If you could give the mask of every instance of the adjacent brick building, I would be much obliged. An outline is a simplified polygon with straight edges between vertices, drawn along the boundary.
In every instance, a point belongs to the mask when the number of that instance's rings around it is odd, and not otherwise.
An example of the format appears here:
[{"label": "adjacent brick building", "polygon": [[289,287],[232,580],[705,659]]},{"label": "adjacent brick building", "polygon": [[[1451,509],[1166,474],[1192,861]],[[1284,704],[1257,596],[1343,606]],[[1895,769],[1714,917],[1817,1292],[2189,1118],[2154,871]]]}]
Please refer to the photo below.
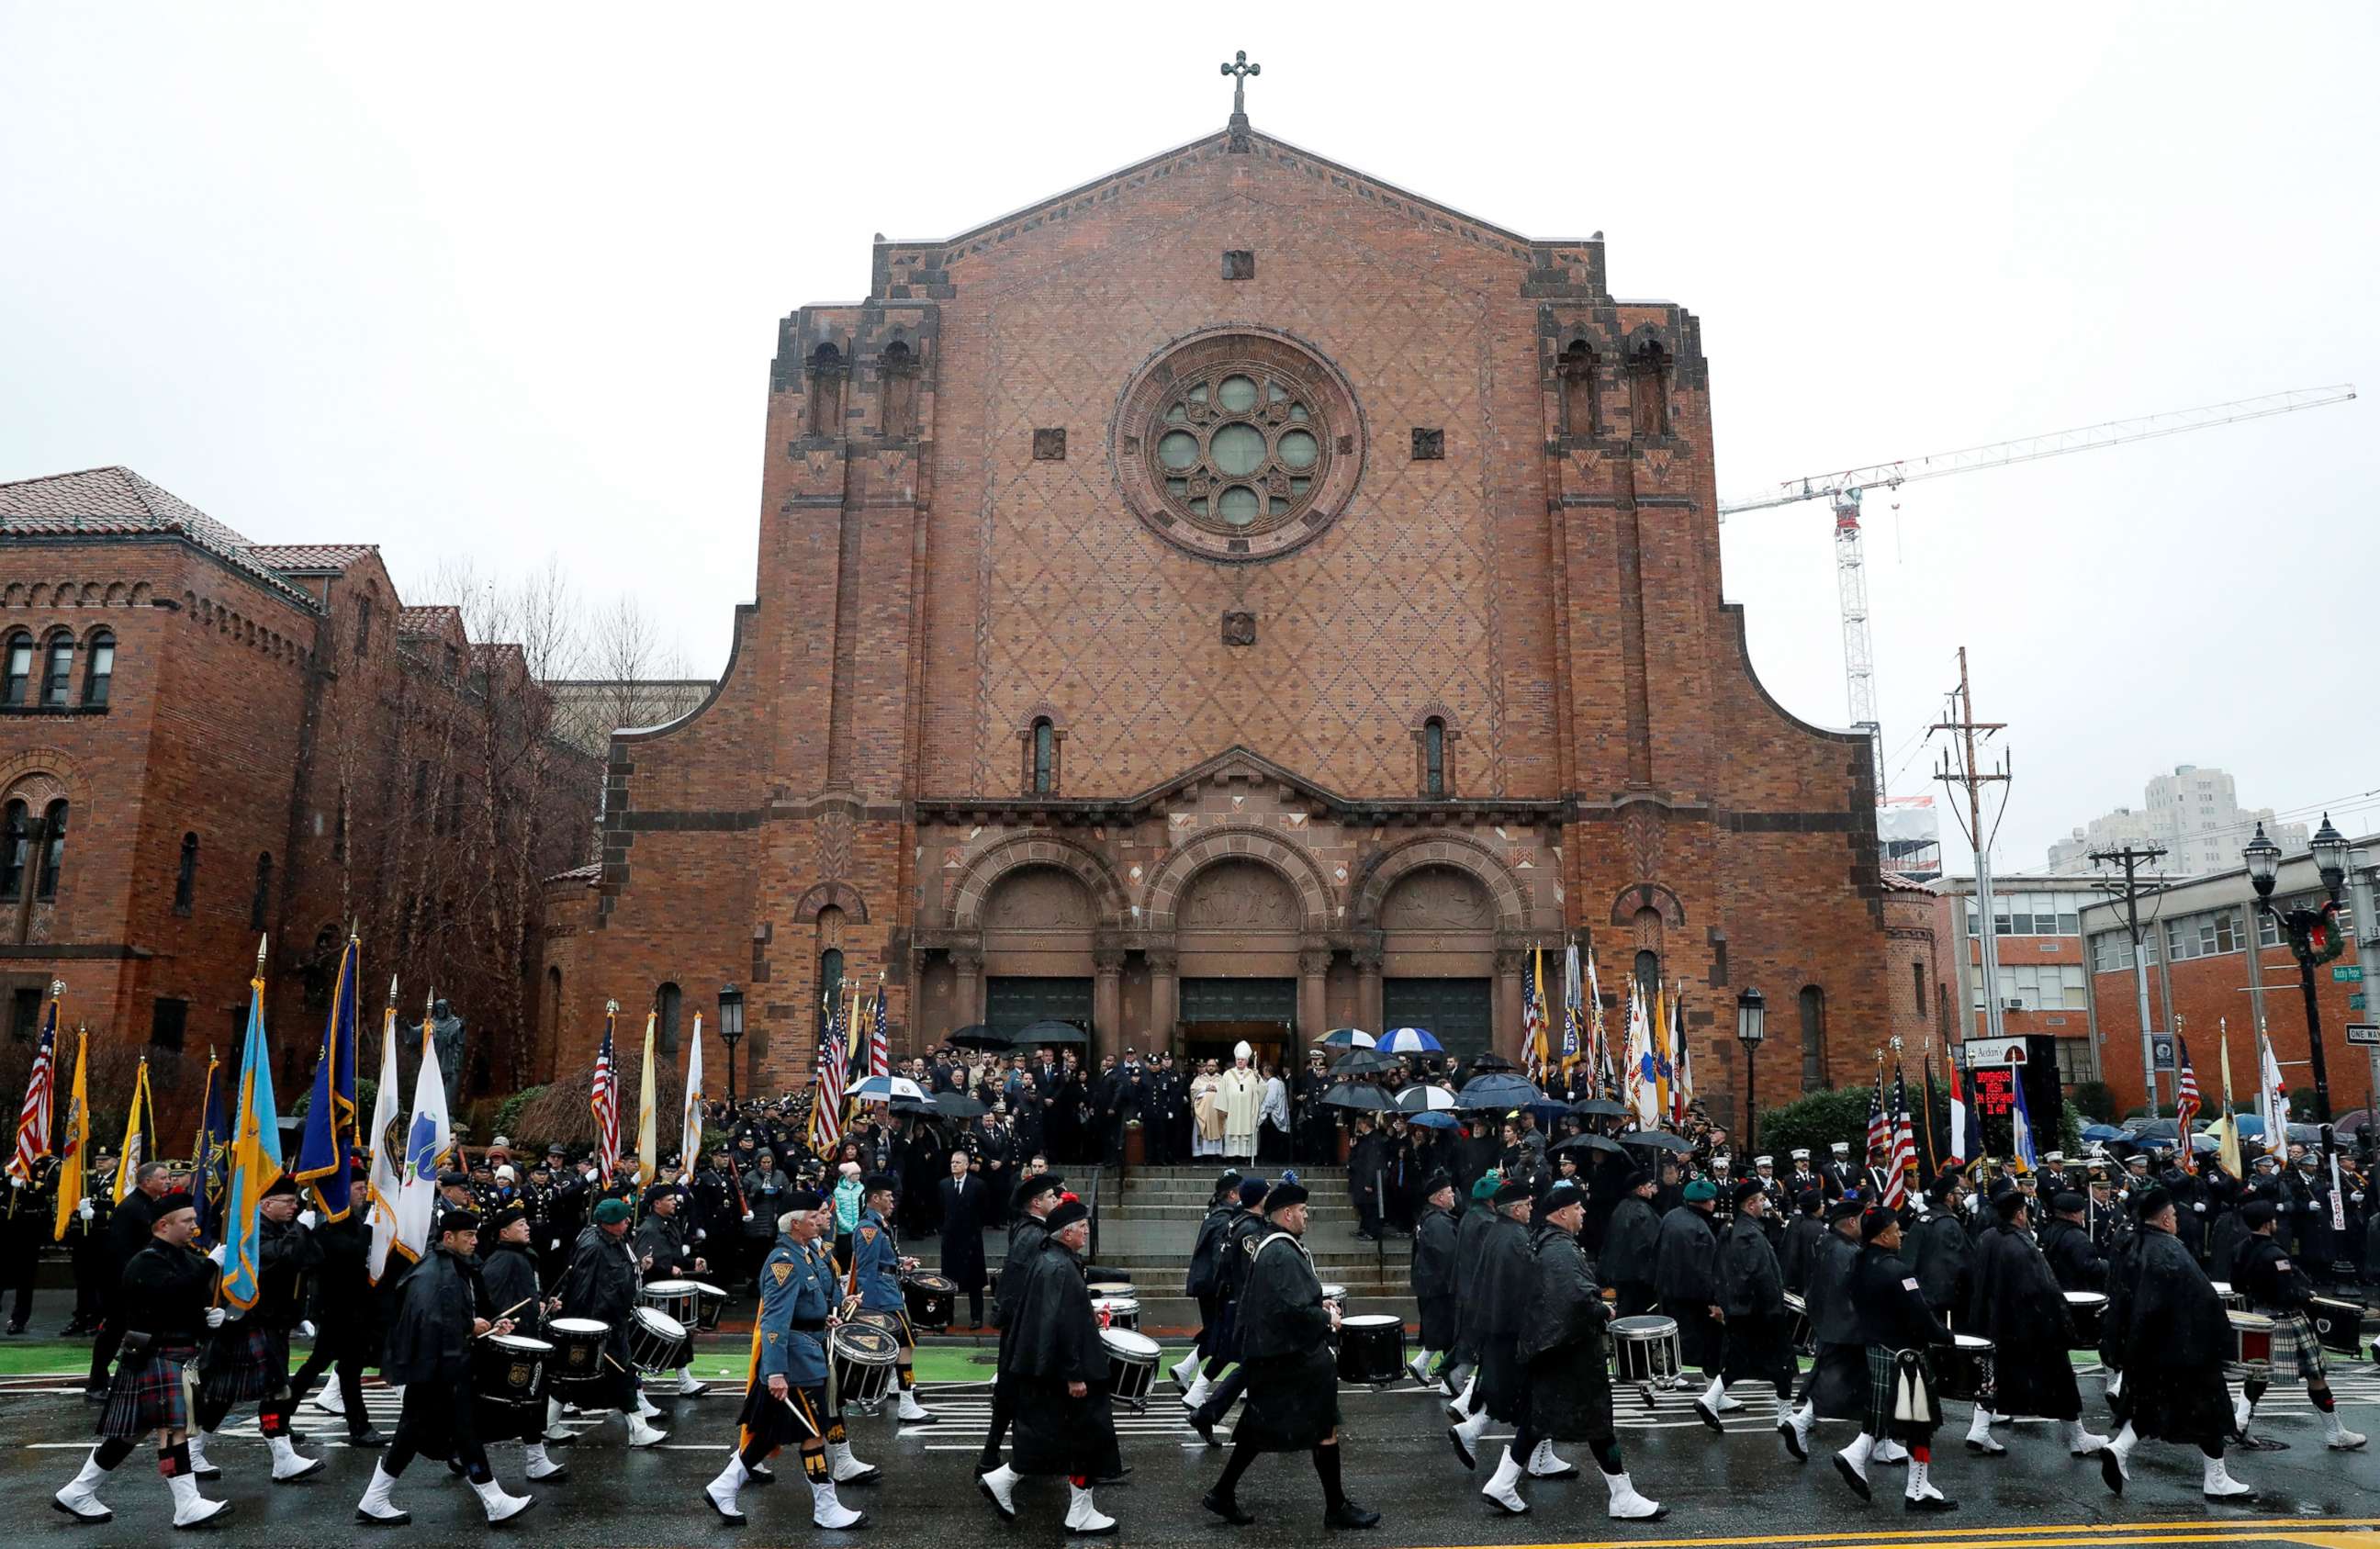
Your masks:
[{"label": "adjacent brick building", "polygon": [[1948,877],[1938,887],[1941,902],[1937,926],[1959,975],[1954,993],[1965,1009],[1961,1039],[1989,1036],[1987,997],[2000,1000],[2002,1036],[2048,1035],[2057,1037],[2060,1081],[2068,1086],[2100,1075],[2089,1013],[2090,998],[2081,922],[2082,912],[2102,896],[2089,882],[2069,875],[1995,875],[1992,921],[1998,950],[1998,982],[1985,982],[1979,936],[1983,929],[1973,877]]},{"label": "adjacent brick building", "polygon": [[[1721,600],[1708,372],[1698,320],[1676,304],[1614,297],[1600,240],[1534,241],[1234,123],[1228,128],[947,240],[879,242],[864,302],[805,307],[780,322],[762,454],[758,583],[717,692],[679,721],[613,741],[601,872],[564,880],[548,967],[570,1042],[559,1063],[583,1070],[605,1001],[710,1005],[731,981],[748,995],[741,1083],[773,1087],[806,1080],[826,986],[886,977],[897,1047],[1050,1015],[1089,1026],[1096,1053],[1127,1043],[1216,1053],[1244,1035],[1275,1052],[1343,1023],[1428,1025],[1453,1049],[1517,1048],[1526,950],[1590,940],[1610,989],[1633,969],[1685,982],[1706,1095],[1735,1107],[1734,994],[1757,983],[1783,1034],[1809,991],[1813,1080],[1859,1073],[1888,1014],[1885,914],[1865,744],[1786,714],[1751,673],[1741,611]],[[1762,1061],[1764,1102],[1802,1089],[1800,1061]]]},{"label": "adjacent brick building", "polygon": [[[95,1105],[122,1105],[135,1053],[149,1054],[163,1124],[178,1135],[200,1088],[210,1047],[235,1059],[260,936],[271,938],[268,1010],[285,1083],[310,1077],[331,966],[348,927],[366,939],[367,1005],[376,1008],[392,970],[416,997],[436,977],[483,1024],[482,1053],[495,1054],[498,993],[470,983],[502,954],[483,950],[505,865],[475,846],[500,825],[531,882],[584,853],[595,810],[596,760],[555,744],[549,767],[489,780],[488,738],[539,701],[518,647],[469,641],[455,609],[404,609],[375,548],[367,544],[261,545],[120,466],[0,484],[0,959],[13,1058],[23,1053],[48,984],[67,983],[67,1018],[93,1033]],[[534,795],[542,817],[524,823],[522,794]],[[484,1083],[505,1075],[502,1061],[472,1072]]]}]

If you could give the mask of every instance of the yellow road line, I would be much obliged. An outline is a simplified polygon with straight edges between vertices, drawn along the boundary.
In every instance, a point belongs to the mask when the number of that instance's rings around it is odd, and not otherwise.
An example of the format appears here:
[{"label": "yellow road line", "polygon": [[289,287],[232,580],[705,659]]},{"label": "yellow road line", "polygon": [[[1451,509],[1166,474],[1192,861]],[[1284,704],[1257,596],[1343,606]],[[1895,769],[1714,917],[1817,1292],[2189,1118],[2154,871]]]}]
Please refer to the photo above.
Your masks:
[{"label": "yellow road line", "polygon": [[2380,1519],[2320,1519],[2298,1518],[2226,1519],[2183,1521],[1928,1529],[1658,1540],[1636,1538],[1548,1544],[1474,1545],[1469,1549],[1754,1549],[1757,1546],[1793,1546],[1797,1549],[1852,1549],[1870,1544],[1954,1543],[1961,1549],[2059,1549],[2063,1546],[2106,1546],[2109,1549],[2136,1544],[2229,1543],[2248,1540],[2275,1541],[2325,1549],[2361,1549],[2380,1543],[2369,1535],[2380,1528]]}]

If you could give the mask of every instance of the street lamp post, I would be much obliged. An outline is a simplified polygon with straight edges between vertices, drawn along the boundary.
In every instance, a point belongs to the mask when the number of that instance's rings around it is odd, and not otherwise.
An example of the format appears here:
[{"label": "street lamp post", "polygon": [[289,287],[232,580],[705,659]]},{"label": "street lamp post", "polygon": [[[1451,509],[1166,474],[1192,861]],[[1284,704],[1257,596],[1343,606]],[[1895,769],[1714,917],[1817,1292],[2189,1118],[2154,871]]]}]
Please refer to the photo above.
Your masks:
[{"label": "street lamp post", "polygon": [[1747,986],[1737,998],[1737,1035],[1745,1051],[1745,1086],[1743,1125],[1743,1143],[1746,1154],[1751,1154],[1755,1145],[1755,1071],[1756,1050],[1765,1037],[1765,997],[1756,987]]},{"label": "street lamp post", "polygon": [[727,1055],[727,1100],[732,1110],[736,1101],[735,1078],[737,1061],[735,1049],[744,1034],[745,994],[731,981],[720,990],[718,997],[720,1019],[720,1035]]},{"label": "street lamp post", "polygon": [[[2346,841],[2325,815],[2309,847],[2327,898],[2319,908],[2277,907],[2272,899],[2282,854],[2259,823],[2242,855],[2261,910],[2273,916],[2285,933],[2300,970],[2314,1085],[2316,1121],[2320,1125],[2325,1173],[2330,1178],[2334,1213],[2340,1207],[2325,1059],[2314,969],[2340,955],[2344,948],[2337,919],[2345,876]],[[2286,1144],[2286,1130],[2281,1137],[2265,1136],[2266,1147]]]}]

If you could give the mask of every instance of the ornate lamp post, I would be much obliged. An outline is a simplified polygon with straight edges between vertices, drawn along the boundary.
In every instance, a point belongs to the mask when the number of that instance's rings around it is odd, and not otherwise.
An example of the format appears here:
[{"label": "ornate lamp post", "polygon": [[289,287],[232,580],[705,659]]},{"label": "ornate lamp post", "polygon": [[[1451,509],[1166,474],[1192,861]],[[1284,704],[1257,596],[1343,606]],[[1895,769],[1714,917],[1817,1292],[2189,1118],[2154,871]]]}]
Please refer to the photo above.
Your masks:
[{"label": "ornate lamp post", "polygon": [[727,1099],[731,1108],[735,1105],[736,1047],[744,1034],[745,995],[732,981],[721,989],[718,996],[720,1036],[727,1053]]},{"label": "ornate lamp post", "polygon": [[1746,1154],[1752,1153],[1755,1144],[1755,1063],[1757,1048],[1765,1038],[1765,996],[1755,987],[1747,986],[1737,998],[1737,1035],[1745,1051],[1745,1090],[1742,1131]]},{"label": "ornate lamp post", "polygon": [[[2259,824],[2242,855],[2262,912],[2273,916],[2284,932],[2300,969],[2315,1093],[2316,1120],[2320,1125],[2325,1170],[2336,1180],[2331,1107],[2314,969],[2342,954],[2344,942],[2337,919],[2345,875],[2346,841],[2325,815],[2309,847],[2327,898],[2319,908],[2278,907],[2271,900],[2283,853]],[[2286,1144],[2285,1135],[2265,1137],[2267,1148]],[[2338,1204],[2334,1180],[2334,1210]]]}]

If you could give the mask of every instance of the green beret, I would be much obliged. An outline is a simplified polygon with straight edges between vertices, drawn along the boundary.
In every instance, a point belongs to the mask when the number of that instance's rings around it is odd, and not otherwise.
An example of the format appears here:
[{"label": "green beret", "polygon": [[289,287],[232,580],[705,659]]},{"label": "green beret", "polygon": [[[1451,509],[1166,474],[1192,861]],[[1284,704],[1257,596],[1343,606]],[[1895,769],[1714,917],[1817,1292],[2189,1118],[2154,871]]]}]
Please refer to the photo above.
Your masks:
[{"label": "green beret", "polygon": [[1475,1201],[1485,1201],[1492,1199],[1500,1183],[1500,1176],[1493,1170],[1475,1180],[1471,1190],[1471,1198]]},{"label": "green beret", "polygon": [[613,1225],[628,1221],[632,1213],[631,1208],[625,1200],[614,1197],[601,1200],[593,1209],[592,1217],[597,1225]]},{"label": "green beret", "polygon": [[1683,1197],[1686,1202],[1694,1203],[1716,1200],[1718,1193],[1716,1186],[1707,1179],[1697,1179],[1684,1186]]}]

